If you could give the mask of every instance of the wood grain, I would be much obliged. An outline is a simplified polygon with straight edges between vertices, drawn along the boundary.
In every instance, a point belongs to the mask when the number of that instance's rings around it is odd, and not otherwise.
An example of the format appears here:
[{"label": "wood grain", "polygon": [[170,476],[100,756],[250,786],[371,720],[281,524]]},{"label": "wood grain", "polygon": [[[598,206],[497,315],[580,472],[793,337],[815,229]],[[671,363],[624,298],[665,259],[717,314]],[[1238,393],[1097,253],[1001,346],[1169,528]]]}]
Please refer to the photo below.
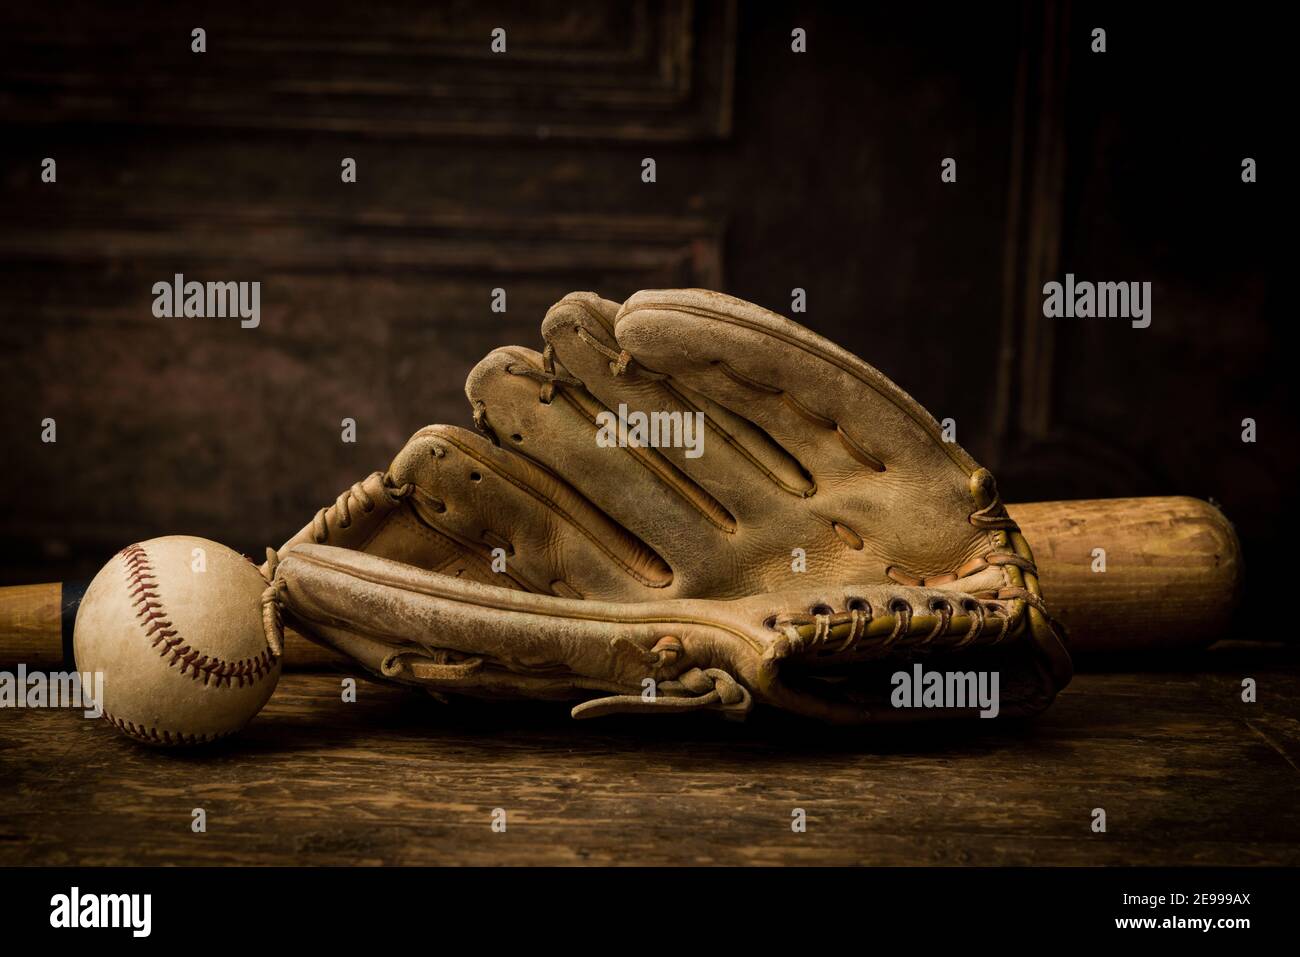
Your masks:
[{"label": "wood grain", "polygon": [[8,666],[22,661],[41,667],[51,667],[62,661],[61,618],[62,586],[59,582],[42,584],[11,586],[0,589],[0,666]]},{"label": "wood grain", "polygon": [[[1300,649],[1229,643],[1199,654],[1178,672],[1078,676],[1052,709],[1033,722],[879,732],[830,730],[759,713],[744,725],[681,718],[574,723],[562,709],[447,707],[407,690],[362,683],[357,704],[342,703],[338,675],[287,674],[266,709],[238,740],[201,752],[161,752],[138,746],[100,722],[66,711],[0,711],[0,864],[122,864],[472,864],[1258,865],[1300,863],[1300,808],[1293,797],[1300,780]],[[1242,704],[1239,683],[1246,674],[1259,680],[1259,704]],[[792,833],[791,811],[799,806],[808,812],[808,832]],[[190,832],[191,810],[206,808],[208,832]],[[1091,812],[1100,806],[1107,814],[1106,834],[1090,831]],[[507,812],[507,832],[493,833],[489,817],[498,806]]]},{"label": "wood grain", "polygon": [[[731,130],[736,0],[609,3],[602,0],[575,0],[561,13],[516,0],[490,6],[386,3],[355,10],[340,4],[307,19],[295,11],[260,10],[254,19],[241,9],[217,7],[203,13],[212,54],[201,58],[190,53],[191,14],[164,8],[147,17],[124,19],[92,3],[71,3],[58,30],[50,29],[47,16],[5,11],[3,19],[13,52],[0,67],[0,86],[13,85],[7,112],[27,123],[48,122],[51,115],[86,123],[110,121],[206,129],[296,131],[419,140],[473,139],[700,142],[718,139]],[[114,59],[149,52],[129,71],[56,70],[51,63],[80,62],[86,48],[104,47]],[[507,29],[507,54],[493,53],[489,42],[496,27]]]},{"label": "wood grain", "polygon": [[1071,652],[1088,654],[1139,651],[1153,654],[1206,645],[1227,632],[1236,612],[1242,585],[1243,565],[1240,546],[1231,524],[1214,505],[1196,498],[1171,496],[1046,502],[1007,506],[1032,546],[1043,590],[1053,614],[1071,631]]}]

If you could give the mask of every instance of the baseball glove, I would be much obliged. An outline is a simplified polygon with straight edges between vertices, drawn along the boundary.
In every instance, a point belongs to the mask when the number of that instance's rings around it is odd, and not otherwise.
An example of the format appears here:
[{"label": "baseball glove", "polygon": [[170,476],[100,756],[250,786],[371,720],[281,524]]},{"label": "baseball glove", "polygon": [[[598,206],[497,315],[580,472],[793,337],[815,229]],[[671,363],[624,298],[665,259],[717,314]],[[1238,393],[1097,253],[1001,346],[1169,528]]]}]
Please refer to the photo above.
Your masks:
[{"label": "baseball glove", "polygon": [[311,635],[351,656],[372,673],[445,695],[516,696],[575,700],[574,717],[626,711],[676,712],[705,708],[743,715],[755,700],[830,722],[867,722],[988,713],[990,708],[956,696],[924,698],[915,682],[961,691],[963,678],[993,677],[1001,714],[1030,714],[1045,708],[1070,676],[1069,656],[1041,598],[1031,550],[1002,505],[992,475],[941,434],[935,419],[875,368],[797,324],[749,303],[704,290],[640,291],[621,306],[589,293],[572,293],[549,311],[543,324],[544,351],[498,348],[471,371],[466,388],[481,436],[452,426],[430,426],[415,435],[390,466],[347,491],[272,558],[267,627],[276,628],[283,608]]}]

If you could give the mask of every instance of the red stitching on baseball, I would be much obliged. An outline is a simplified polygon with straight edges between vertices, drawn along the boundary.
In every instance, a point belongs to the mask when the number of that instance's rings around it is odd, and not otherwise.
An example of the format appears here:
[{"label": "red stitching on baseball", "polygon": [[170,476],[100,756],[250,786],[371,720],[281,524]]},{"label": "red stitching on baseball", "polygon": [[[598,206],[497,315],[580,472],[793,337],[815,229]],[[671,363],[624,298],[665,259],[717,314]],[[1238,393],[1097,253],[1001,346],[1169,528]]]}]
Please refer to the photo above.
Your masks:
[{"label": "red stitching on baseball", "polygon": [[129,737],[151,743],[172,746],[201,744],[215,741],[233,734],[234,730],[208,734],[187,734],[178,732],[160,731],[156,728],[139,725],[104,711],[102,716]]},{"label": "red stitching on baseball", "polygon": [[[188,674],[194,681],[202,680],[205,686],[237,686],[252,685],[270,671],[275,659],[269,648],[256,657],[233,662],[204,655],[184,642],[173,622],[167,617],[158,590],[158,584],[149,556],[141,544],[137,543],[124,548],[120,554],[126,568],[127,588],[146,637],[162,658],[170,657],[169,667],[179,666],[180,674]],[[124,724],[113,719],[125,731]]]}]

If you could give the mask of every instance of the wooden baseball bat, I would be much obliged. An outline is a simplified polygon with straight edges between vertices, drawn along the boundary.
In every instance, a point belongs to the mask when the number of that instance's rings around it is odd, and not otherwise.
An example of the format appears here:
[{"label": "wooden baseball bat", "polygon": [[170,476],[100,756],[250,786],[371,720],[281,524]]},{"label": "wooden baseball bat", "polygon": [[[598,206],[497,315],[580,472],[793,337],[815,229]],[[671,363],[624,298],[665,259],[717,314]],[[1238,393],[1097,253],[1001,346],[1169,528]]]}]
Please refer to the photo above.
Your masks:
[{"label": "wooden baseball bat", "polygon": [[1239,540],[1229,520],[1213,505],[1197,498],[1173,496],[1041,502],[1006,506],[1031,545],[1048,609],[1068,629],[1071,653],[1079,655],[1201,649],[1226,636],[1242,590],[1243,564]]},{"label": "wooden baseball bat", "polygon": [[[1007,506],[1034,551],[1043,593],[1052,612],[1069,630],[1071,650],[1077,654],[1172,651],[1201,648],[1224,636],[1241,588],[1242,567],[1239,543],[1230,523],[1214,505],[1191,497],[1152,497],[1043,502]],[[21,662],[33,668],[71,668],[73,621],[85,585],[52,583],[0,588],[0,669]],[[291,630],[286,631],[285,668],[303,671],[325,669],[343,660],[339,655]]]}]

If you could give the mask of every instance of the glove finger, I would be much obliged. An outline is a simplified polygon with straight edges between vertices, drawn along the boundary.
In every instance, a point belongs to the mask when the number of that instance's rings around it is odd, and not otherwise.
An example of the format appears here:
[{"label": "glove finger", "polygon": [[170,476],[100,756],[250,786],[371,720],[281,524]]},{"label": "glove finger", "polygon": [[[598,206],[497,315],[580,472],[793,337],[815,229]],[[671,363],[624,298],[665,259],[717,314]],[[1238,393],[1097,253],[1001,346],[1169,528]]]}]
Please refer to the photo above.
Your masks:
[{"label": "glove finger", "polygon": [[977,466],[956,444],[941,441],[939,425],[915,400],[867,363],[794,322],[751,303],[705,290],[648,290],[637,293],[626,302],[615,325],[618,342],[639,361],[684,383],[756,423],[806,467],[816,480],[861,476],[865,472],[900,471],[919,481],[932,479],[936,471],[969,475]]},{"label": "glove finger", "polygon": [[708,567],[719,582],[740,580],[739,558],[727,563],[728,542],[738,527],[735,517],[716,499],[668,460],[658,449],[647,447],[601,447],[596,440],[600,429],[595,420],[605,407],[572,378],[560,388],[549,390],[544,360],[538,353],[515,346],[490,352],[470,373],[465,389],[482,422],[499,440],[565,477],[599,510],[666,559],[674,572],[674,587],[683,587],[682,574],[698,592],[702,580],[697,571]]},{"label": "glove finger", "polygon": [[752,304],[701,289],[638,292],[625,303],[616,324],[618,342],[642,363],[681,382],[754,422],[805,466],[817,487],[801,507],[782,511],[810,515],[843,534],[842,556],[853,578],[871,565],[897,579],[917,582],[961,577],[980,565],[991,546],[986,532],[971,520],[996,495],[992,480],[961,448],[941,439],[937,423],[913,399],[865,362],[791,321]]},{"label": "glove finger", "polygon": [[690,415],[705,426],[690,433],[678,429],[672,438],[693,437],[693,446],[680,441],[661,442],[660,449],[665,457],[721,503],[743,525],[754,522],[791,497],[802,497],[813,485],[798,463],[752,423],[694,391],[644,371],[636,362],[628,366],[613,334],[614,318],[620,306],[588,293],[571,293],[549,310],[542,326],[543,336],[558,362],[610,411],[626,410],[628,416],[669,413],[673,421],[685,423]]},{"label": "glove finger", "polygon": [[[649,548],[607,517],[562,479],[523,456],[495,446],[484,437],[453,426],[437,425],[420,430],[407,444],[388,471],[393,483],[413,483],[416,491],[408,498],[420,523],[459,543],[464,552],[477,555],[482,565],[522,584],[530,591],[576,597],[614,595],[625,596],[642,588],[651,595],[672,583],[672,570]],[[474,580],[492,582],[492,576],[479,576]]]}]

